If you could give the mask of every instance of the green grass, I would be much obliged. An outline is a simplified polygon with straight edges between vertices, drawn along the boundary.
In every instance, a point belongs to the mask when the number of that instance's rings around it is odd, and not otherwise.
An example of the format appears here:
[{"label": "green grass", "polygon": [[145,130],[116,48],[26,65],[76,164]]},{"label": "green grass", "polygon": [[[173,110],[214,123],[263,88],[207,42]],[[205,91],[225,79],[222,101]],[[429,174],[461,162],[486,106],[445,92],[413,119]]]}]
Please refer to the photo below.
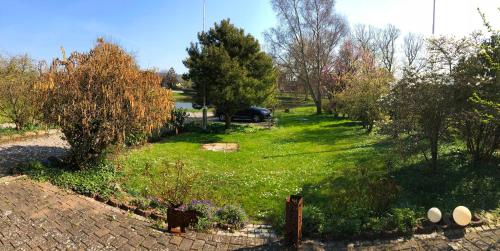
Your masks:
[{"label": "green grass", "polygon": [[[161,142],[130,151],[117,159],[123,174],[122,187],[133,196],[147,195],[152,188],[145,172],[158,172],[165,162],[183,161],[191,172],[198,173],[200,178],[193,186],[194,194],[191,199],[208,199],[219,205],[240,204],[253,220],[270,222],[279,229],[283,225],[284,199],[291,194],[302,194],[308,211],[317,213],[304,216],[304,222],[315,222],[307,225],[324,228],[305,229],[305,233],[328,234],[332,236],[350,236],[366,232],[379,233],[384,230],[398,229],[402,233],[409,233],[418,222],[417,218],[425,217],[427,208],[436,206],[448,214],[458,205],[465,205],[475,212],[492,212],[497,218],[500,206],[500,175],[497,164],[473,166],[466,157],[465,153],[454,145],[443,147],[438,171],[432,171],[421,157],[416,156],[404,161],[393,150],[390,140],[374,133],[366,134],[359,123],[326,115],[314,115],[315,107],[296,107],[289,113],[277,113],[278,128],[266,129],[250,126],[237,126],[229,133],[214,129],[212,133],[192,132],[170,137]],[[202,150],[202,144],[216,142],[239,143],[239,151],[233,153],[213,152]],[[152,168],[146,171],[146,163],[150,163]],[[388,163],[393,167],[388,171]],[[221,126],[211,126],[216,129]]]},{"label": "green grass", "polygon": [[[166,163],[184,162],[189,173],[196,173],[199,177],[193,185],[194,194],[188,199],[211,200],[216,206],[241,205],[252,220],[272,223],[279,232],[283,225],[285,198],[292,193],[304,195],[304,234],[339,237],[352,236],[367,232],[378,234],[385,230],[397,230],[401,233],[409,233],[430,207],[439,207],[443,213],[450,214],[457,205],[467,206],[475,213],[486,211],[498,218],[500,214],[500,175],[498,158],[494,163],[485,165],[473,165],[458,143],[443,146],[440,152],[439,168],[433,171],[419,155],[403,161],[394,151],[390,140],[374,133],[366,134],[359,123],[326,115],[313,115],[316,109],[311,106],[292,108],[290,113],[277,112],[278,126],[270,129],[261,128],[253,125],[235,126],[228,132],[223,130],[223,125],[219,123],[211,124],[209,132],[190,132],[166,138],[160,142],[129,150],[113,159],[118,172],[109,167],[77,171],[47,166],[36,163],[23,167],[23,172],[38,180],[48,180],[57,185],[85,194],[143,199],[155,190],[150,180],[151,176],[161,179]],[[204,151],[201,144],[216,142],[239,143],[239,151],[231,153]],[[173,184],[173,177],[165,177],[167,184]]]},{"label": "green grass", "polygon": [[[255,219],[262,219],[283,206],[285,196],[309,190],[311,184],[321,183],[327,178],[332,179],[342,175],[344,170],[368,163],[373,171],[383,169],[384,160],[381,156],[384,148],[379,137],[365,134],[361,127],[351,121],[338,119],[336,120],[329,116],[310,115],[315,112],[313,107],[296,108],[290,113],[277,114],[279,127],[271,129],[263,129],[252,127],[242,128],[238,131],[227,134],[223,133],[216,134],[188,133],[169,138],[162,142],[140,149],[131,151],[120,159],[125,177],[124,188],[134,194],[141,194],[148,189],[148,181],[144,174],[145,163],[149,162],[158,168],[163,161],[173,162],[180,160],[200,174],[200,178],[194,188],[195,192],[206,199],[210,199],[222,204],[228,203],[239,204]],[[215,142],[223,142],[238,143],[240,148],[238,152],[233,153],[213,152],[202,150],[201,144]],[[320,201],[310,201],[306,198],[307,203],[324,203]],[[328,189],[319,189],[318,193],[327,192]]]},{"label": "green grass", "polygon": [[179,92],[173,92],[173,96],[176,102],[192,102],[192,97],[193,93],[186,91],[185,91],[181,93]]},{"label": "green grass", "polygon": [[36,131],[41,130],[52,128],[55,128],[51,126],[49,126],[49,127],[41,125],[30,125],[20,130],[16,130],[15,128],[0,128],[0,136],[9,136],[17,134],[21,134],[22,135],[28,132]]}]

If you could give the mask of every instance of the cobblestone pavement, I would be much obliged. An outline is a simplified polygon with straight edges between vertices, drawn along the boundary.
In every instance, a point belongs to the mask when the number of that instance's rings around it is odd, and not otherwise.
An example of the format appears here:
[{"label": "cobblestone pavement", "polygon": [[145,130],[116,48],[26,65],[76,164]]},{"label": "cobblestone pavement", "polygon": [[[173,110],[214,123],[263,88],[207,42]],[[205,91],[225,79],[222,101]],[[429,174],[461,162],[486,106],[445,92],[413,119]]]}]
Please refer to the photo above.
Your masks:
[{"label": "cobblestone pavement", "polygon": [[61,139],[61,134],[59,133],[52,134],[8,143],[0,144],[0,177],[5,176],[10,174],[10,170],[18,163],[34,159],[43,160],[50,156],[57,156],[65,153],[68,147],[67,143]]},{"label": "cobblestone pavement", "polygon": [[263,245],[270,240],[258,238],[241,237],[196,233],[189,233],[181,235],[174,235],[155,230],[154,225],[137,216],[85,197],[61,190],[47,183],[40,183],[24,178],[8,181],[9,177],[0,184],[0,250],[30,250],[34,249],[51,250],[55,249],[72,250],[125,250],[138,249],[161,250],[215,250],[238,249]]},{"label": "cobblestone pavement", "polygon": [[[26,178],[3,177],[0,181],[0,250],[52,250],[56,249],[65,250],[129,250],[133,249],[152,250],[225,250],[229,249],[254,250],[280,250],[284,249],[276,238],[269,239],[188,232],[182,235],[174,235],[157,230],[154,224],[147,221],[143,218],[85,197],[61,190],[47,183],[34,182]],[[500,229],[487,227],[485,229],[479,228],[467,233],[458,231],[450,232],[444,236],[438,234],[414,237],[410,240],[399,240],[349,243],[343,242],[320,243],[312,241],[306,241],[301,249],[306,250],[451,250],[500,250]]]}]

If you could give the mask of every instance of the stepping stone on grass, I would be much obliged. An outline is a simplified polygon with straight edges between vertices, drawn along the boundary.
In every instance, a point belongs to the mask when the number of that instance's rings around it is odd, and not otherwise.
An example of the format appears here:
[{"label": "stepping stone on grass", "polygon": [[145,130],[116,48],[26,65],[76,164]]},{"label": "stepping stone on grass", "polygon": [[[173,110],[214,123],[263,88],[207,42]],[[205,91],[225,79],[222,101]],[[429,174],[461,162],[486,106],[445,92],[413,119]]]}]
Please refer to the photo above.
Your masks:
[{"label": "stepping stone on grass", "polygon": [[202,147],[205,150],[219,152],[233,152],[238,151],[239,147],[238,144],[234,143],[212,143],[208,144],[203,144]]}]

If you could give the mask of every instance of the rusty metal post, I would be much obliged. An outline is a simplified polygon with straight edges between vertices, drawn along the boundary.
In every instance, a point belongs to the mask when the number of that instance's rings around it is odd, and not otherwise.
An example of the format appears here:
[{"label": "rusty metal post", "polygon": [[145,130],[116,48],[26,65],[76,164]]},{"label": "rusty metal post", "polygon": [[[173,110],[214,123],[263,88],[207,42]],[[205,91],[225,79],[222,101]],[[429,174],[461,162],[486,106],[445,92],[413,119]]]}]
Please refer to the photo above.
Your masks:
[{"label": "rusty metal post", "polygon": [[302,232],[302,214],[303,200],[302,196],[298,195],[292,195],[286,198],[286,203],[285,222],[286,240],[288,245],[297,247],[301,244]]}]

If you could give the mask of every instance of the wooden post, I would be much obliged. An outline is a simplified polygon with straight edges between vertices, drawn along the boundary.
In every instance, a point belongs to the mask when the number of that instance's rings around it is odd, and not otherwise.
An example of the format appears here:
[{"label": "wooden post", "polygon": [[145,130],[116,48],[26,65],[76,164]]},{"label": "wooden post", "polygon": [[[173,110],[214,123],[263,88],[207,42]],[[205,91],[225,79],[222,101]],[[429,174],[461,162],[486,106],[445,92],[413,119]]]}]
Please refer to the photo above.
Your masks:
[{"label": "wooden post", "polygon": [[298,195],[292,195],[286,198],[286,204],[285,221],[286,240],[288,245],[297,247],[301,245],[302,231],[302,214],[303,200],[302,196]]}]

